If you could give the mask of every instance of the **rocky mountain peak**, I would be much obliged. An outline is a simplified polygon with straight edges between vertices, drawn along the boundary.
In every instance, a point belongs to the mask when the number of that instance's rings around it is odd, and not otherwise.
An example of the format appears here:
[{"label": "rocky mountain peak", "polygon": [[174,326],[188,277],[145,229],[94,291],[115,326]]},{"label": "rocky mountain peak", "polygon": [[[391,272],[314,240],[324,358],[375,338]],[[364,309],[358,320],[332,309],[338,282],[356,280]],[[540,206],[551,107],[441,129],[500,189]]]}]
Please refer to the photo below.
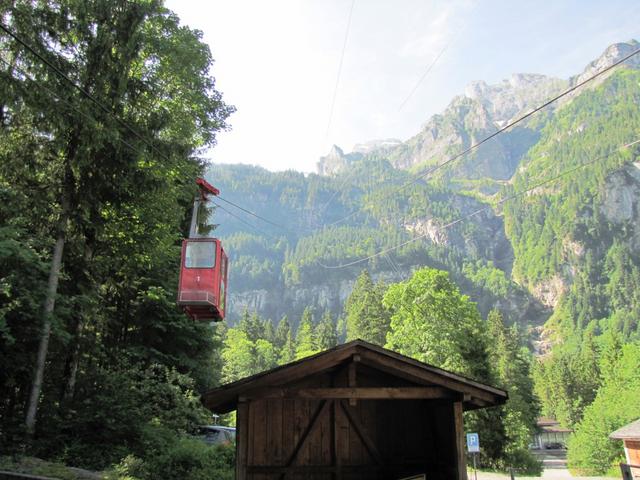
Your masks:
[{"label": "rocky mountain peak", "polygon": [[[571,79],[573,84],[579,83],[594,75],[596,73],[610,66],[640,48],[640,42],[634,39],[627,42],[616,43],[611,45],[595,60],[589,63],[581,74]],[[636,55],[625,62],[626,66],[634,68],[640,68],[640,55]],[[605,79],[608,75],[604,75],[600,81]]]},{"label": "rocky mountain peak", "polygon": [[334,144],[331,148],[327,156],[327,158],[333,158],[338,159],[343,157],[344,153],[342,149],[338,146]]},{"label": "rocky mountain peak", "polygon": [[331,148],[327,155],[320,158],[316,165],[317,171],[318,174],[327,176],[332,175],[336,175],[341,170],[354,161],[363,157],[362,153],[356,152],[345,154],[343,150],[338,146],[334,144]]},{"label": "rocky mountain peak", "polygon": [[497,84],[490,85],[483,81],[474,81],[465,88],[465,97],[478,102],[484,106],[490,114],[494,122],[498,124],[508,121],[525,109],[533,107],[534,105],[565,86],[565,81],[539,74],[523,73],[517,73]]}]

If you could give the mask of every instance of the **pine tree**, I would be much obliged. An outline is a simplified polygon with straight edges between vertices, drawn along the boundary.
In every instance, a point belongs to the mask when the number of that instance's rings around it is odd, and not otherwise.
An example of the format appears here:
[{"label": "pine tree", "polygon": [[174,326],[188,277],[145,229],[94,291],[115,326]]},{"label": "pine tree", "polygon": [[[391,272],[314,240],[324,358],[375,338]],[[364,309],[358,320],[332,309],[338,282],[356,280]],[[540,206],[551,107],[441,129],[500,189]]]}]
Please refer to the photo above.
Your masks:
[{"label": "pine tree", "polygon": [[336,346],[338,342],[336,326],[332,318],[330,310],[325,310],[323,315],[315,330],[315,336],[316,348],[321,351],[327,350]]},{"label": "pine tree", "polygon": [[311,307],[307,307],[304,311],[296,333],[296,353],[295,358],[298,359],[313,355],[319,351],[316,345],[316,343],[313,320],[313,315]]},{"label": "pine tree", "polygon": [[297,345],[292,333],[289,329],[286,334],[285,341],[282,348],[280,350],[280,354],[278,358],[278,364],[286,364],[295,360],[296,358]]},{"label": "pine tree", "polygon": [[509,398],[505,406],[500,408],[504,411],[502,417],[504,424],[504,456],[509,466],[519,465],[523,468],[528,467],[531,473],[536,473],[540,467],[537,461],[531,454],[528,447],[530,440],[535,432],[537,418],[539,414],[538,402],[533,392],[533,382],[531,376],[531,354],[526,348],[525,344],[515,325],[510,328],[505,326],[501,312],[493,308],[487,318],[487,328],[488,336],[491,340],[487,344],[495,379],[500,386],[509,392]]},{"label": "pine tree", "polygon": [[372,280],[368,271],[364,269],[354,284],[352,292],[345,303],[344,314],[346,321],[346,340],[350,341],[358,338],[381,346],[386,343],[386,336],[389,329],[390,318],[388,310],[383,306],[384,284],[375,285]]},{"label": "pine tree", "polygon": [[274,340],[274,344],[275,348],[279,350],[283,349],[289,337],[291,332],[291,327],[287,315],[284,315],[279,322],[275,333]]},{"label": "pine tree", "polygon": [[250,314],[246,309],[239,323],[239,328],[246,333],[247,337],[251,342],[255,342],[259,339],[264,338],[265,334],[265,326],[263,322],[255,311]]},{"label": "pine tree", "polygon": [[265,319],[262,323],[263,336],[264,340],[265,340],[272,344],[275,342],[275,332],[272,320],[270,319]]}]

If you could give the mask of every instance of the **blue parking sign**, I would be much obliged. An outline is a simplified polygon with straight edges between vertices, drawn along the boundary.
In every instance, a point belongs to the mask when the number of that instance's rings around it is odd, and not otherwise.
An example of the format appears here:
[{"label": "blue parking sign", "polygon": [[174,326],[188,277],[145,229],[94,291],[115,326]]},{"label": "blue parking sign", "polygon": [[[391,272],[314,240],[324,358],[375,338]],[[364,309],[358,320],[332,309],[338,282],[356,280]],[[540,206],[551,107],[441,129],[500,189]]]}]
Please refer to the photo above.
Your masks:
[{"label": "blue parking sign", "polygon": [[476,453],[480,452],[479,437],[480,436],[476,433],[469,433],[466,435],[467,445],[467,449],[469,453]]}]

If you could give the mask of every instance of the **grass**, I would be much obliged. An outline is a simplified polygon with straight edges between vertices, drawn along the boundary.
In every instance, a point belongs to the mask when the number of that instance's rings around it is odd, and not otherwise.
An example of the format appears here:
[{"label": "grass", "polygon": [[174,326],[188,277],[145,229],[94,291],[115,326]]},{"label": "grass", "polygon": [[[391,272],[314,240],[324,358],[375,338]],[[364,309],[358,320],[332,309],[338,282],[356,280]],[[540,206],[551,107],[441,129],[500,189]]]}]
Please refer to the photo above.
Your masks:
[{"label": "grass", "polygon": [[99,474],[70,468],[62,464],[46,461],[33,457],[11,456],[0,456],[0,470],[43,476],[63,480],[95,480],[103,477]]}]

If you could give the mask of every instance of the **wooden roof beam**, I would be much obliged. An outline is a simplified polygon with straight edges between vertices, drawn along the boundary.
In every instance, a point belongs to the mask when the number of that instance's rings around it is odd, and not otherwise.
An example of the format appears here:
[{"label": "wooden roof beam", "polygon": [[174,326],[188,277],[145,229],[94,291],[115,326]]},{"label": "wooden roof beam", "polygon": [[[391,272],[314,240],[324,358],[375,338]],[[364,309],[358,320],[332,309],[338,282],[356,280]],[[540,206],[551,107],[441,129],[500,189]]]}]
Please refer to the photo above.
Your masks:
[{"label": "wooden roof beam", "polygon": [[426,371],[425,369],[402,362],[394,358],[377,355],[374,352],[364,351],[361,353],[362,363],[413,382],[419,381],[439,384],[444,386],[451,390],[465,394],[469,394],[476,399],[480,399],[492,404],[496,400],[496,395],[469,384],[466,384],[456,379],[441,375],[435,372]]},{"label": "wooden roof beam", "polygon": [[326,399],[350,399],[373,400],[420,400],[443,399],[455,399],[459,397],[459,393],[437,386],[430,387],[337,387],[315,388],[295,388],[277,387],[265,388],[250,392],[246,392],[242,397],[248,399],[287,398]]}]

